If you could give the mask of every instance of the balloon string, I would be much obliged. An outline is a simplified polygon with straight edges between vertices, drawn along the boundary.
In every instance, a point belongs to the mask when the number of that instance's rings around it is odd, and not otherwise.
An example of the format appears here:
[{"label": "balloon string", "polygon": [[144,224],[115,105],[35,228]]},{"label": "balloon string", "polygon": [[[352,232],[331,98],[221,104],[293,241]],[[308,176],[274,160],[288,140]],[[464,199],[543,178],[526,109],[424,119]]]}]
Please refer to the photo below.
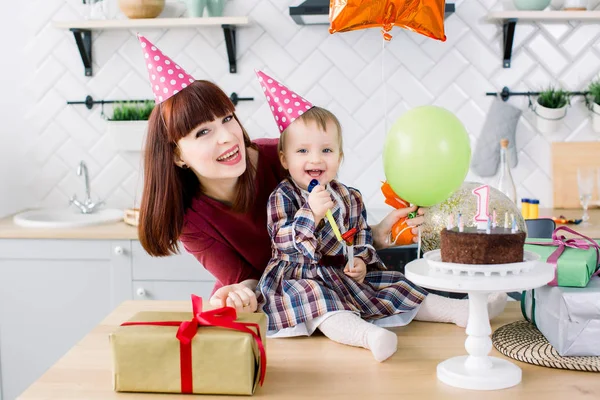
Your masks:
[{"label": "balloon string", "polygon": [[420,258],[421,248],[421,225],[419,225],[418,228],[418,242],[417,253],[417,257],[415,258],[419,259]]},{"label": "balloon string", "polygon": [[387,118],[388,120],[387,111],[387,87],[385,79],[385,64],[384,60],[385,56],[385,49],[386,41],[382,34],[382,44],[381,67],[382,76],[383,98],[384,120],[384,139],[387,132]]}]

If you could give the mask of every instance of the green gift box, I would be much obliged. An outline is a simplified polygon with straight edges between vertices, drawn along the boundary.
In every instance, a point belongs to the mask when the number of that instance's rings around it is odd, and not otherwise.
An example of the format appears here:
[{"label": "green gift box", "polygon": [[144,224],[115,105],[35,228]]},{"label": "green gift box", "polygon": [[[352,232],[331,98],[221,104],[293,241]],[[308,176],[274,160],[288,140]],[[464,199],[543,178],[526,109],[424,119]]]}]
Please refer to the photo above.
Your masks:
[{"label": "green gift box", "polygon": [[[582,235],[567,227],[562,226],[555,229],[552,239],[527,239],[525,246],[525,250],[531,251],[540,255],[541,259],[551,264],[556,264],[555,279],[549,283],[550,286],[573,287],[586,287],[589,282],[591,277],[598,271],[599,242]],[[576,238],[567,238],[557,233],[562,230],[569,232],[579,237]]]}]

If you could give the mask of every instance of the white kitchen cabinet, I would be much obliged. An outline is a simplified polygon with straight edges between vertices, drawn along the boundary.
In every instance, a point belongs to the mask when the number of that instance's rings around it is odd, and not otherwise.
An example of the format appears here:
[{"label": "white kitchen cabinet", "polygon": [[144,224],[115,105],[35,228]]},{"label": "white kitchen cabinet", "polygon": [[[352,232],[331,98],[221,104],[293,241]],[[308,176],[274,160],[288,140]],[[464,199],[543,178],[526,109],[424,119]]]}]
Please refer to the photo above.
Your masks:
[{"label": "white kitchen cabinet", "polygon": [[130,298],[131,269],[127,258],[117,257],[110,248],[119,246],[126,249],[130,247],[130,241],[47,240],[1,239],[0,244],[0,367],[2,371],[2,400],[12,400],[18,395],[73,346],[121,302]]},{"label": "white kitchen cabinet", "polygon": [[216,280],[195,259],[184,251],[178,255],[157,258],[147,255],[138,240],[0,239],[0,400],[12,400],[40,376],[120,303],[126,300],[189,300],[192,293],[208,299]]}]

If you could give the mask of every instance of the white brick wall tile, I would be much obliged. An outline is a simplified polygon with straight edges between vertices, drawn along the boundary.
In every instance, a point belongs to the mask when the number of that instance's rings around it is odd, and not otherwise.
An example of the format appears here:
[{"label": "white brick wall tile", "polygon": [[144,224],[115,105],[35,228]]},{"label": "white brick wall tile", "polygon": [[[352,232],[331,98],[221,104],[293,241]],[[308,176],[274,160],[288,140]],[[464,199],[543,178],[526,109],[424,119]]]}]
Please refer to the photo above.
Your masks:
[{"label": "white brick wall tile", "polygon": [[[224,33],[222,27],[218,26],[211,27],[204,27],[197,29],[197,32],[204,37],[204,38],[212,47],[216,47],[225,42]],[[237,31],[236,36],[237,38]]]},{"label": "white brick wall tile", "polygon": [[319,47],[320,49],[330,60],[347,78],[351,79],[358,75],[366,65],[365,61],[352,49],[351,45],[347,44],[336,35],[330,35]]},{"label": "white brick wall tile", "polygon": [[564,74],[560,76],[560,81],[563,87],[567,90],[582,90],[587,87],[587,86],[600,69],[600,57],[591,50],[579,55],[575,61],[568,67]]},{"label": "white brick wall tile", "polygon": [[383,86],[388,86],[389,78],[393,73],[400,68],[400,64],[394,55],[387,51],[383,55],[383,60],[381,54],[378,56],[373,58],[370,63],[363,68],[357,76],[354,82],[361,92],[367,96],[371,95]]},{"label": "white brick wall tile", "polygon": [[396,36],[386,47],[410,72],[418,78],[422,78],[424,76],[434,67],[435,63],[420,47],[411,40],[409,38],[407,34],[396,35]]},{"label": "white brick wall tile", "polygon": [[501,31],[499,24],[481,22],[485,20],[488,10],[478,1],[464,1],[456,10],[457,15],[467,24],[484,40],[489,41]]},{"label": "white brick wall tile", "polygon": [[486,114],[477,106],[473,100],[470,100],[463,105],[457,112],[456,115],[461,121],[469,134],[475,137],[479,137],[485,120]]},{"label": "white brick wall tile", "polygon": [[282,46],[289,42],[300,28],[299,25],[295,24],[287,11],[283,12],[279,10],[269,1],[260,1],[253,9],[250,14],[253,21],[260,25]]},{"label": "white brick wall tile", "polygon": [[56,154],[69,169],[75,172],[79,165],[80,161],[84,161],[88,167],[88,171],[91,177],[98,174],[103,167],[94,161],[91,157],[87,157],[87,152],[72,139],[67,141],[57,150]]},{"label": "white brick wall tile", "polygon": [[394,89],[387,87],[383,87],[372,95],[367,98],[360,108],[353,113],[353,117],[364,129],[368,130],[373,129],[375,124],[384,122],[387,108],[396,103],[400,100],[400,96]]},{"label": "white brick wall tile", "polygon": [[106,134],[101,136],[97,142],[90,148],[89,153],[97,164],[102,166],[107,165],[114,156],[116,149],[111,138]]},{"label": "white brick wall tile", "polygon": [[454,81],[457,76],[464,71],[468,64],[468,62],[461,54],[456,51],[450,52],[440,60],[422,80],[424,85],[432,94],[439,95],[450,83]]},{"label": "white brick wall tile", "polygon": [[66,107],[64,99],[55,92],[51,91],[46,94],[41,100],[37,101],[27,113],[25,117],[26,121],[31,124],[31,128],[39,132],[46,128],[63,108]]},{"label": "white brick wall tile", "polygon": [[90,80],[88,85],[95,95],[101,97],[106,95],[112,87],[117,85],[120,79],[126,75],[129,71],[129,64],[125,61],[117,53],[106,63],[106,67],[95,73],[95,74]]},{"label": "white brick wall tile", "polygon": [[524,181],[524,185],[533,196],[535,198],[540,199],[540,208],[546,208],[552,205],[553,198],[552,185],[552,181],[550,177],[542,172],[538,168]]},{"label": "white brick wall tile", "polygon": [[68,138],[68,135],[60,127],[53,123],[51,123],[40,135],[32,151],[33,161],[37,163],[37,165],[42,166]]},{"label": "white brick wall tile", "polygon": [[283,80],[297,67],[298,63],[274,40],[268,34],[264,34],[255,44],[252,51],[259,56],[258,56],[279,78]]},{"label": "white brick wall tile", "polygon": [[363,140],[367,132],[364,128],[357,124],[352,115],[346,111],[344,107],[334,101],[328,108],[338,119],[342,128],[343,141],[345,150],[352,148],[359,142]]},{"label": "white brick wall tile", "polygon": [[537,134],[535,127],[530,124],[526,119],[520,118],[517,126],[516,135],[515,133],[517,150],[519,151],[524,150],[529,143]]},{"label": "white brick wall tile", "polygon": [[394,88],[402,97],[405,102],[411,107],[429,104],[431,103],[434,97],[429,91],[421,82],[421,81],[411,74],[402,66],[400,66],[390,80],[390,86]]},{"label": "white brick wall tile", "polygon": [[332,66],[331,62],[319,51],[314,51],[305,61],[301,63],[295,71],[289,76],[284,83],[292,90],[301,95],[308,92],[310,88],[322,78]]},{"label": "white brick wall tile", "polygon": [[125,179],[132,173],[132,167],[119,155],[117,155],[97,174],[92,179],[92,187],[95,191],[96,194],[102,198],[107,198],[116,188],[120,186]]},{"label": "white brick wall tile", "polygon": [[456,47],[464,57],[486,77],[490,77],[494,71],[499,68],[497,57],[498,57],[498,53],[494,53],[475,35],[470,33],[463,36],[459,43],[457,43]]},{"label": "white brick wall tile", "polygon": [[572,29],[569,24],[561,23],[540,23],[539,25],[541,29],[553,39],[557,41],[566,36]]},{"label": "white brick wall tile", "polygon": [[[196,36],[185,48],[185,54],[197,64],[201,65],[203,70],[207,72],[211,76],[221,76],[229,72],[229,67],[226,54],[216,50],[201,36]],[[185,69],[178,59],[173,58],[175,62]]]},{"label": "white brick wall tile", "polygon": [[326,26],[314,26],[308,25],[299,30],[289,42],[285,44],[285,48],[290,55],[299,63],[308,57],[321,43],[327,39],[329,35]]},{"label": "white brick wall tile", "polygon": [[351,81],[344,76],[337,68],[331,68],[319,81],[323,88],[331,92],[339,94],[338,100],[348,112],[354,112],[366,100],[365,96],[361,94],[359,90],[353,85]]},{"label": "white brick wall tile", "polygon": [[551,172],[551,147],[549,142],[544,139],[541,135],[536,135],[525,147],[524,151],[528,154],[533,162],[541,169],[548,172],[549,175]]},{"label": "white brick wall tile", "polygon": [[59,80],[63,74],[65,69],[64,66],[53,57],[48,57],[37,69],[33,78],[27,83],[26,88],[33,97],[33,100],[38,100],[42,98],[57,80]]},{"label": "white brick wall tile", "polygon": [[[521,50],[521,51],[513,55],[511,63],[512,68],[502,68],[490,79],[499,92],[503,86],[513,87],[516,84],[521,81],[527,76],[529,71],[536,65],[536,61],[525,51]],[[499,64],[501,65],[501,59],[498,60]]]},{"label": "white brick wall tile", "polygon": [[39,169],[37,175],[35,175],[29,184],[33,198],[41,199],[47,195],[54,187],[68,172],[67,167],[56,157],[51,157],[44,165],[44,167]]},{"label": "white brick wall tile", "polygon": [[597,42],[600,31],[597,23],[582,23],[574,29],[571,33],[560,45],[562,50],[573,58],[579,54],[582,50],[589,49],[590,44]]},{"label": "white brick wall tile", "polygon": [[463,92],[467,94],[468,97],[477,99],[478,104],[480,104],[484,110],[491,104],[493,97],[484,96],[486,92],[501,91],[502,87],[496,87],[475,68],[473,66],[469,66],[457,77],[454,84],[458,85]]},{"label": "white brick wall tile", "polygon": [[438,61],[449,51],[463,41],[463,36],[468,32],[469,28],[456,14],[453,14],[445,20],[445,27],[446,41],[444,42],[437,40],[428,40],[424,42],[422,48],[432,60]]},{"label": "white brick wall tile", "polygon": [[[523,182],[536,170],[537,166],[531,159],[523,150],[518,153],[518,163],[515,168],[511,169],[511,173],[514,182]],[[498,174],[500,171],[500,165],[499,168]]]},{"label": "white brick wall tile", "polygon": [[55,118],[56,123],[62,128],[81,146],[85,149],[89,149],[98,138],[98,134],[84,119],[79,116],[79,114],[70,107],[65,107]]},{"label": "white brick wall tile", "polygon": [[468,100],[468,95],[460,89],[460,87],[454,84],[452,84],[437,98],[433,104],[438,106],[443,107],[454,113],[458,111],[463,104]]},{"label": "white brick wall tile", "polygon": [[[114,50],[115,46],[119,47],[125,44],[131,36],[131,32],[124,30],[106,30],[102,31],[92,31],[93,47],[92,58],[95,69],[103,68],[114,55]],[[141,54],[141,47],[139,51]]]},{"label": "white brick wall tile", "polygon": [[547,69],[555,75],[559,73],[568,65],[568,61],[546,38],[541,35],[537,35],[534,39],[530,41],[527,47],[530,52],[534,54],[539,61]]},{"label": "white brick wall tile", "polygon": [[333,99],[331,93],[325,90],[318,84],[317,84],[312,87],[309,92],[306,93],[306,98],[314,104],[322,107],[327,108]]}]

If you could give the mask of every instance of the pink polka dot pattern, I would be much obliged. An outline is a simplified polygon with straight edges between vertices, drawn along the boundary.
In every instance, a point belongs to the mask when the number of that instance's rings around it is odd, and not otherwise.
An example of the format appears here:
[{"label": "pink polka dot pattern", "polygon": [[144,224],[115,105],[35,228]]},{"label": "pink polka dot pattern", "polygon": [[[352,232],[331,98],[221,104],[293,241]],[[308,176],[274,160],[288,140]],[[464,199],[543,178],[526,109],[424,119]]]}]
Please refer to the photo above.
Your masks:
[{"label": "pink polka dot pattern", "polygon": [[159,104],[188,86],[190,84],[196,80],[187,73],[147,39],[143,35],[138,35],[144,55],[144,59],[148,70],[151,86],[154,93],[155,103]]},{"label": "pink polka dot pattern", "polygon": [[257,70],[256,72],[260,84],[280,132],[281,133],[293,122],[301,115],[308,110],[313,107],[313,104],[295,93],[274,79],[263,72]]}]

